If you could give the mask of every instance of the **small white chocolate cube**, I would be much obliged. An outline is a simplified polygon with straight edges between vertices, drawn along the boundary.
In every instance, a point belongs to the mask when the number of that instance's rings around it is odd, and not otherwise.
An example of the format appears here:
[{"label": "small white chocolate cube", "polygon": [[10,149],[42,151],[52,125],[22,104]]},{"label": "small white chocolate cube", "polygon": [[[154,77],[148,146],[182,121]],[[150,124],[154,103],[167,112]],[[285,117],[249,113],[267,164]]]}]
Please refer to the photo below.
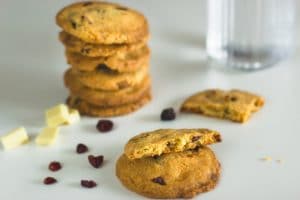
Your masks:
[{"label": "small white chocolate cube", "polygon": [[73,109],[69,109],[69,116],[67,121],[66,124],[71,125],[69,124],[73,124],[80,121],[80,115],[78,111],[79,110]]},{"label": "small white chocolate cube", "polygon": [[68,121],[69,113],[68,108],[67,106],[63,104],[60,104],[56,106],[51,108],[46,111],[46,124],[50,127],[56,127],[60,125],[64,124]]},{"label": "small white chocolate cube", "polygon": [[15,148],[27,142],[28,142],[29,138],[26,131],[24,127],[21,127],[14,130],[13,130],[5,135],[0,138],[2,139],[0,139],[4,148],[5,149],[7,150]]},{"label": "small white chocolate cube", "polygon": [[54,143],[57,139],[59,132],[60,128],[58,127],[45,127],[36,138],[35,140],[36,144],[45,146],[46,145],[50,145]]}]

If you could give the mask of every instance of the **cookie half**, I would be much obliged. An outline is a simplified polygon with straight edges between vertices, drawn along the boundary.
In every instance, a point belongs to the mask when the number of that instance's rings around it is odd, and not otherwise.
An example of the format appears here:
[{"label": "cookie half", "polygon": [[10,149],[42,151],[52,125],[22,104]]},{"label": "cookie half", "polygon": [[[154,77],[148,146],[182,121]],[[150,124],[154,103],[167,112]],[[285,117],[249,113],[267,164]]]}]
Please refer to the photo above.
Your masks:
[{"label": "cookie half", "polygon": [[114,55],[117,53],[132,51],[139,49],[147,44],[148,38],[144,38],[144,39],[136,43],[128,44],[111,44],[107,45],[103,44],[94,44],[85,42],[63,31],[59,33],[59,39],[64,45],[67,50],[71,52],[75,52],[88,57],[105,57]]},{"label": "cookie half", "polygon": [[94,89],[104,90],[109,91],[114,91],[122,89],[129,87],[134,87],[132,86],[138,85],[143,81],[148,74],[148,65],[141,66],[137,71],[133,72],[124,73],[120,73],[114,70],[112,70],[103,65],[103,66],[97,68],[97,71],[87,72],[85,72],[79,71],[73,68],[69,69],[71,74],[73,74],[81,83],[87,87]]},{"label": "cookie half", "polygon": [[132,103],[116,106],[97,106],[90,104],[83,100],[77,97],[71,96],[67,99],[67,104],[72,108],[79,110],[80,114],[93,117],[109,117],[125,115],[133,112],[136,111],[141,108],[149,102],[151,101],[151,93],[150,91],[147,93],[137,101]]},{"label": "cookie half", "polygon": [[220,175],[221,168],[219,163],[213,152],[207,147],[202,147],[194,150],[190,150],[182,152],[164,154],[157,157],[145,157],[145,158],[130,160],[125,154],[121,155],[116,164],[116,175],[124,186],[130,190],[147,197],[154,198],[166,198],[170,199],[177,198],[191,198],[198,194],[212,190],[217,185]]},{"label": "cookie half", "polygon": [[92,89],[85,86],[72,74],[69,69],[64,75],[64,79],[66,87],[71,91],[71,96],[77,96],[87,102],[93,105],[100,106],[115,106],[129,103],[138,101],[142,97],[150,90],[151,85],[151,81],[149,76],[147,75],[143,81],[139,84],[133,87],[129,87],[124,89],[113,91],[108,91]]},{"label": "cookie half", "polygon": [[260,96],[244,91],[238,90],[234,90],[226,91],[218,89],[211,90],[207,90],[197,93],[189,98],[183,103],[181,107],[181,111],[185,112],[189,112],[201,114],[213,117],[228,119],[234,121],[239,122],[243,122],[247,121],[250,117],[252,113],[256,112],[261,109],[264,104],[264,99]]},{"label": "cookie half", "polygon": [[144,157],[155,156],[167,153],[174,152],[179,152],[195,148],[201,146],[221,142],[221,135],[217,131],[206,129],[160,129],[150,132],[142,133],[130,139],[125,146],[124,150],[124,154],[130,159],[136,159]]},{"label": "cookie half", "polygon": [[150,56],[150,49],[146,45],[141,48],[133,51],[124,52],[120,52],[111,56],[107,57],[90,57],[84,56],[79,53],[69,52],[71,51],[66,51],[66,57],[69,64],[73,67],[80,71],[84,71],[89,72],[97,70],[97,68],[104,66],[110,69],[115,70],[121,73],[132,72],[137,71],[141,66],[148,65]]},{"label": "cookie half", "polygon": [[63,30],[72,35],[77,37],[86,42],[101,44],[112,44],[135,43],[140,41],[149,36],[148,23],[145,17],[140,13],[132,9],[116,4],[106,2],[92,1],[87,2],[81,2],[72,4],[59,11],[56,17],[56,22]]}]

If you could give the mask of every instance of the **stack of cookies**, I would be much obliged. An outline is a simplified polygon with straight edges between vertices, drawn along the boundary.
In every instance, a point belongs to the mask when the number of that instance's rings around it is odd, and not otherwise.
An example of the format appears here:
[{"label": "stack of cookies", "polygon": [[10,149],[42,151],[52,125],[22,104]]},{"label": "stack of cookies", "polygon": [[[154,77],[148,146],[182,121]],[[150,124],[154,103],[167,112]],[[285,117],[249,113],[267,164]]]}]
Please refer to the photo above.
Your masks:
[{"label": "stack of cookies", "polygon": [[197,194],[211,190],[217,185],[220,175],[221,167],[213,151],[205,145],[221,142],[221,135],[216,131],[205,129],[162,129],[154,131],[140,134],[130,139],[125,147],[123,155],[121,155],[116,164],[116,174],[119,179],[126,188],[144,196],[152,198],[168,199],[179,198],[191,198]]},{"label": "stack of cookies", "polygon": [[93,2],[81,2],[70,5],[64,8],[57,14],[56,19],[57,24],[64,30],[59,33],[59,38],[66,48],[65,52],[68,64],[72,67],[66,71],[64,78],[66,87],[71,91],[67,103],[70,107],[78,109],[83,115],[105,117],[123,115],[134,111],[140,108],[151,100],[151,82],[149,72],[149,63],[150,51],[147,45],[149,37],[149,30],[146,18],[140,13],[132,9],[116,4],[95,1]]}]

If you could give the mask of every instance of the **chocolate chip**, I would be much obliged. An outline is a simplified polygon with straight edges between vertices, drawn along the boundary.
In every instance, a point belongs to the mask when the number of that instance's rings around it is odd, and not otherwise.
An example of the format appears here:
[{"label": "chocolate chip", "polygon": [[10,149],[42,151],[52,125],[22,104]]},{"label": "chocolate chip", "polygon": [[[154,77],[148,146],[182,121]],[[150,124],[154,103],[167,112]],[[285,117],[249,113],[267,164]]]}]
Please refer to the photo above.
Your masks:
[{"label": "chocolate chip", "polygon": [[221,142],[222,140],[221,135],[217,134],[219,135],[215,135],[214,137],[217,142]]},{"label": "chocolate chip", "polygon": [[76,150],[77,153],[80,154],[84,153],[88,151],[88,147],[85,145],[81,143],[77,145]]},{"label": "chocolate chip", "polygon": [[154,155],[153,158],[157,160],[158,159],[161,157],[158,155]]},{"label": "chocolate chip", "polygon": [[211,180],[216,181],[218,180],[218,175],[213,173],[212,175],[211,173]]},{"label": "chocolate chip", "polygon": [[225,108],[224,110],[224,114],[227,115],[231,114],[230,113],[230,112],[229,108]]},{"label": "chocolate chip", "polygon": [[53,172],[60,170],[62,167],[60,163],[61,162],[54,161],[50,163],[48,167],[48,169],[51,171],[55,171]]},{"label": "chocolate chip", "polygon": [[91,180],[81,180],[81,186],[87,188],[92,188],[97,186],[97,183],[95,181]]},{"label": "chocolate chip", "polygon": [[119,6],[120,7],[116,7],[116,9],[125,11],[129,10],[127,8]]},{"label": "chocolate chip", "polygon": [[192,151],[197,152],[200,148],[200,146],[196,146],[193,150],[192,148]]},{"label": "chocolate chip", "polygon": [[97,156],[89,155],[88,158],[89,163],[95,168],[99,168],[102,164],[104,159],[104,156],[103,155]]},{"label": "chocolate chip", "polygon": [[51,177],[46,177],[43,181],[44,184],[47,185],[53,184],[57,182],[57,180],[55,178]]},{"label": "chocolate chip", "polygon": [[117,73],[117,72],[109,68],[106,64],[102,63],[103,64],[99,64],[97,67],[97,71],[103,72],[106,73],[113,74]]},{"label": "chocolate chip", "polygon": [[234,96],[230,98],[230,101],[234,101],[232,102],[237,101],[237,97],[234,97]]},{"label": "chocolate chip", "polygon": [[113,126],[113,122],[109,120],[99,120],[96,126],[96,128],[97,128],[99,132],[108,132],[112,130]]},{"label": "chocolate chip", "polygon": [[88,1],[82,4],[84,6],[88,6],[93,4],[93,2],[90,2]]},{"label": "chocolate chip", "polygon": [[164,109],[161,113],[160,117],[162,121],[167,121],[174,120],[176,118],[176,114],[173,108],[168,108]]},{"label": "chocolate chip", "polygon": [[192,142],[194,142],[198,141],[201,137],[202,136],[195,136],[193,137],[192,138]]},{"label": "chocolate chip", "polygon": [[86,54],[88,54],[89,53],[91,49],[89,48],[84,47],[84,48],[81,49],[80,52],[85,55]]},{"label": "chocolate chip", "polygon": [[161,177],[155,177],[157,178],[153,178],[152,181],[152,182],[157,183],[161,185],[166,185],[166,184],[163,178]]},{"label": "chocolate chip", "polygon": [[75,29],[77,28],[77,23],[73,21],[71,21],[72,28]]},{"label": "chocolate chip", "polygon": [[93,24],[91,20],[85,16],[83,15],[82,14],[81,19],[82,23],[84,21],[88,22],[88,24]]}]

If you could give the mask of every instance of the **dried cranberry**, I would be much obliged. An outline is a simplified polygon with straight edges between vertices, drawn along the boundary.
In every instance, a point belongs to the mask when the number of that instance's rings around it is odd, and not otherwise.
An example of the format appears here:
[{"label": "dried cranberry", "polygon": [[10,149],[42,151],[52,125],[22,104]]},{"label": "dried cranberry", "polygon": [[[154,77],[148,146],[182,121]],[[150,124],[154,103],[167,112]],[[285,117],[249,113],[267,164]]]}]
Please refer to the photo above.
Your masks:
[{"label": "dried cranberry", "polygon": [[46,177],[43,182],[44,184],[48,185],[56,183],[57,181],[55,178],[51,177]]},{"label": "dried cranberry", "polygon": [[61,169],[62,167],[60,163],[56,161],[54,161],[50,163],[48,167],[49,170],[53,171],[57,171]]},{"label": "dried cranberry", "polygon": [[129,10],[127,8],[119,6],[120,7],[116,7],[116,9],[125,11]]},{"label": "dried cranberry", "polygon": [[76,152],[79,154],[84,153],[88,151],[88,147],[85,145],[81,143],[79,144],[78,144],[76,148]]},{"label": "dried cranberry", "polygon": [[163,110],[160,116],[162,121],[167,121],[174,120],[176,118],[176,114],[173,108],[167,108]]},{"label": "dried cranberry", "polygon": [[96,127],[97,127],[98,131],[103,132],[107,132],[112,130],[113,126],[113,122],[109,120],[99,120]]},{"label": "dried cranberry", "polygon": [[99,168],[102,164],[104,159],[104,156],[102,155],[97,156],[89,155],[88,158],[89,163],[95,168]]},{"label": "dried cranberry", "polygon": [[97,186],[97,183],[95,181],[91,180],[81,180],[81,186],[87,188],[92,188]]},{"label": "dried cranberry", "polygon": [[153,178],[152,181],[152,182],[157,183],[161,185],[166,185],[166,184],[163,178],[161,177],[155,177],[157,178]]}]

